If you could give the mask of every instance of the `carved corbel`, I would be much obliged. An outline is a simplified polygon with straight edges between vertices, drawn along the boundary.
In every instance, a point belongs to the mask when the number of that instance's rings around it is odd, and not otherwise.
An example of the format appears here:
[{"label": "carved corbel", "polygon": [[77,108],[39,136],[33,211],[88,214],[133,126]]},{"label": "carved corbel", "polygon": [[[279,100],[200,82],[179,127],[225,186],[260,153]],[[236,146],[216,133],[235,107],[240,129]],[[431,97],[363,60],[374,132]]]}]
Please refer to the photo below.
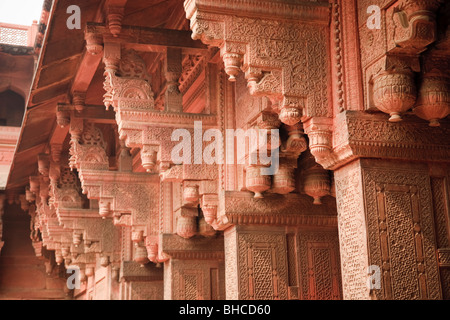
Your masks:
[{"label": "carved corbel", "polygon": [[315,165],[307,170],[304,175],[304,190],[307,195],[311,196],[314,200],[313,204],[318,205],[322,204],[321,199],[323,197],[331,194],[331,182],[329,173],[323,167],[319,165]]},{"label": "carved corbel", "polygon": [[332,157],[332,151],[333,143],[332,145],[333,127],[333,120],[329,118],[312,118],[304,123],[304,131],[308,134],[309,142],[309,146],[311,154],[315,157],[317,163],[321,163],[325,159]]},{"label": "carved corbel", "polygon": [[397,46],[401,48],[402,51],[418,54],[427,49],[425,48],[436,40],[436,12],[440,5],[444,1],[438,0],[428,0],[424,1],[408,0],[401,0],[398,6],[394,11],[393,15],[395,26],[394,40]]},{"label": "carved corbel", "polygon": [[225,73],[229,76],[229,81],[234,82],[236,81],[236,77],[240,72],[244,62],[244,55],[246,52],[246,47],[245,43],[242,43],[230,41],[225,41],[220,49],[220,54],[223,59],[224,63],[224,69]]},{"label": "carved corbel", "polygon": [[94,29],[92,25],[88,24],[87,25],[85,32],[86,49],[89,54],[96,55],[101,54],[103,50],[103,38],[102,34],[95,32],[95,27]]},{"label": "carved corbel", "polygon": [[[262,193],[270,189],[272,184],[272,175],[277,173],[279,161],[279,153],[278,149],[280,145],[280,138],[279,127],[281,123],[277,115],[269,112],[262,112],[251,127],[248,148],[246,152],[246,189],[255,193],[255,198],[263,198]],[[254,132],[256,136],[252,137]]]},{"label": "carved corbel", "polygon": [[157,238],[154,236],[150,237],[146,237],[145,242],[145,246],[148,254],[148,258],[151,262],[155,263],[157,267],[161,266],[161,262],[162,263],[170,259],[170,257],[161,250],[161,246],[160,245],[161,241],[160,237],[161,235],[160,234]]},{"label": "carved corbel", "polygon": [[124,15],[124,7],[113,6],[109,6],[107,9],[107,18],[109,29],[111,33],[114,37],[119,37],[117,36],[121,33],[122,27],[122,22]]},{"label": "carved corbel", "polygon": [[390,115],[389,122],[397,122],[402,121],[401,114],[407,111],[413,107],[416,101],[417,95],[416,88],[414,80],[414,76],[410,69],[402,68],[392,68],[392,69],[380,72],[380,73],[373,77],[373,97],[374,105],[381,111]]},{"label": "carved corbel", "polygon": [[420,86],[419,89],[417,102],[413,110],[416,115],[421,118],[428,121],[430,126],[435,127],[440,125],[439,120],[447,117],[450,113],[450,77],[448,74],[449,64],[450,58],[444,56],[436,58],[432,52],[424,57],[424,63]]},{"label": "carved corbel", "polygon": [[54,163],[60,163],[61,159],[62,148],[62,144],[51,144],[51,158]]},{"label": "carved corbel", "polygon": [[46,178],[48,178],[49,172],[50,162],[50,158],[48,154],[45,154],[43,153],[38,155],[38,170],[40,174]]},{"label": "carved corbel", "polygon": [[63,128],[70,124],[70,112],[67,110],[65,110],[57,109],[56,114],[56,121],[58,125],[62,128]]},{"label": "carved corbel", "polygon": [[84,92],[74,92],[73,95],[72,100],[72,104],[77,112],[80,112],[84,110],[85,109],[85,105],[86,93]]},{"label": "carved corbel", "polygon": [[69,162],[71,169],[77,168],[78,170],[82,169],[101,170],[109,170],[109,160],[106,154],[106,143],[100,130],[95,127],[95,124],[89,122],[85,127],[82,119],[72,119],[70,124],[71,146],[69,151],[70,153],[70,158]]},{"label": "carved corbel", "polygon": [[145,145],[143,145],[143,147],[141,151],[141,157],[142,165],[146,170],[147,172],[152,173],[154,172],[158,165],[157,156],[159,150],[159,146]]},{"label": "carved corbel", "polygon": [[[140,247],[137,251],[137,256],[143,256],[142,246],[148,236],[154,239],[157,234],[157,224],[149,221],[154,221],[158,216],[159,189],[156,185],[160,182],[158,175],[151,175],[131,172],[131,165],[129,152],[123,160],[129,164],[119,164],[119,171],[109,171],[108,161],[105,149],[106,147],[101,130],[91,123],[86,123],[82,134],[76,133],[78,137],[73,142],[72,162],[78,172],[83,192],[90,199],[99,201],[99,208],[98,212],[102,218],[114,218],[101,220],[106,224],[110,223],[115,225],[132,227],[136,231],[142,231],[142,238],[137,239]],[[120,154],[125,150],[119,150]]]},{"label": "carved corbel", "polygon": [[197,222],[198,212],[198,208],[194,207],[183,206],[177,209],[175,213],[177,221],[176,226],[176,233],[181,237],[187,239],[191,238],[196,235],[198,230]]},{"label": "carved corbel", "polygon": [[[149,76],[146,71],[146,64],[136,51],[121,49],[120,43],[106,43],[103,61],[105,65],[105,75],[104,88],[106,92],[104,96],[104,103],[106,107],[113,106],[115,111],[119,113],[123,112],[138,111],[142,112],[143,110],[154,109],[154,95],[148,82]],[[120,128],[120,116],[117,121]]]}]

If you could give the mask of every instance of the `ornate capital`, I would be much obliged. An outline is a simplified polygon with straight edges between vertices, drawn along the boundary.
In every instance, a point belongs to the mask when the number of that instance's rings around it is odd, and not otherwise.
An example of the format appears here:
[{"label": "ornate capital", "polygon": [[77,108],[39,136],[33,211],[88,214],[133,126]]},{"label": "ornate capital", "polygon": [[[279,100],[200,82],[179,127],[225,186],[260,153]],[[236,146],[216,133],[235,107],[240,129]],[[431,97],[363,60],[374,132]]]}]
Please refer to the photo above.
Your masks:
[{"label": "ornate capital", "polygon": [[[328,46],[324,40],[328,38],[328,6],[304,1],[293,4],[236,0],[229,0],[222,2],[207,0],[185,0],[185,11],[191,27],[193,39],[199,39],[206,44],[219,47],[225,66],[225,71],[233,82],[240,70],[245,72],[251,94],[268,96],[272,101],[281,121],[288,125],[294,125],[307,117],[322,116],[332,116],[329,108],[327,88],[329,71]],[[314,21],[315,25],[307,23]],[[270,15],[263,13],[270,11]]]}]

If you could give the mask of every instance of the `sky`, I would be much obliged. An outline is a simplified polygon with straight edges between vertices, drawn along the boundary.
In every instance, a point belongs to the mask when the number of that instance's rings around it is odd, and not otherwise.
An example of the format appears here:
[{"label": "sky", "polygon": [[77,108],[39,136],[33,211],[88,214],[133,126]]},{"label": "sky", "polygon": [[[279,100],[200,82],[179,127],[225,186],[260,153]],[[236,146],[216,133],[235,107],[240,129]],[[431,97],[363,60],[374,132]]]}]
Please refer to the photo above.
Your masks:
[{"label": "sky", "polygon": [[0,22],[30,26],[32,25],[33,20],[39,21],[42,9],[43,4],[43,0],[0,0]]}]

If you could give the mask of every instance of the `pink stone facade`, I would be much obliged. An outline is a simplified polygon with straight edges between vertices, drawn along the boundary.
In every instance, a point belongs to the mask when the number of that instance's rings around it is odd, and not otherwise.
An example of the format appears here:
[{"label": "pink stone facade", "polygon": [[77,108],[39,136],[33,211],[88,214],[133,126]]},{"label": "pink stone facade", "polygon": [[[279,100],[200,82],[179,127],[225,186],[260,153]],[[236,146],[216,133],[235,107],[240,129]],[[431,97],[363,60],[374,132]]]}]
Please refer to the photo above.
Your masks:
[{"label": "pink stone facade", "polygon": [[[26,111],[15,151],[0,149],[11,166],[3,200],[6,214],[13,204],[28,219],[30,236],[22,245],[35,250],[45,283],[23,298],[98,300],[379,300],[450,299],[450,79],[450,4],[437,0],[360,1],[200,0],[166,0],[150,6],[149,1],[96,0],[82,8],[82,29],[66,30],[67,7],[63,0],[50,9],[46,0],[41,22],[50,32],[39,38],[34,71],[28,73],[31,83],[25,99]],[[7,263],[26,264],[19,247],[12,245],[1,253],[0,272],[12,272]],[[27,288],[27,276],[16,273],[18,285],[0,281],[0,298],[16,298],[11,287]],[[260,132],[268,144],[251,145],[251,135],[240,141],[237,132]],[[0,128],[0,139],[15,135],[15,131]],[[80,286],[71,287],[71,270],[75,270]],[[265,175],[276,160],[277,170]]]}]

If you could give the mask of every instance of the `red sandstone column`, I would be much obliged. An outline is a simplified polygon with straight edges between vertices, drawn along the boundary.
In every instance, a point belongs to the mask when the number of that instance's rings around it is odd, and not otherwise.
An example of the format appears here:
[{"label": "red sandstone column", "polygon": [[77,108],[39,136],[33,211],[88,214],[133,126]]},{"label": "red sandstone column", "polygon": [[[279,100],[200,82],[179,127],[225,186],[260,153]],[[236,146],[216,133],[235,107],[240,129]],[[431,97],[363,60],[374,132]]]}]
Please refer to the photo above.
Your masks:
[{"label": "red sandstone column", "polygon": [[[343,293],[344,299],[442,299],[437,263],[433,215],[432,191],[427,166],[395,161],[361,159],[353,162],[335,171],[336,194],[338,215]],[[368,279],[372,280],[372,289],[368,285]]]}]

